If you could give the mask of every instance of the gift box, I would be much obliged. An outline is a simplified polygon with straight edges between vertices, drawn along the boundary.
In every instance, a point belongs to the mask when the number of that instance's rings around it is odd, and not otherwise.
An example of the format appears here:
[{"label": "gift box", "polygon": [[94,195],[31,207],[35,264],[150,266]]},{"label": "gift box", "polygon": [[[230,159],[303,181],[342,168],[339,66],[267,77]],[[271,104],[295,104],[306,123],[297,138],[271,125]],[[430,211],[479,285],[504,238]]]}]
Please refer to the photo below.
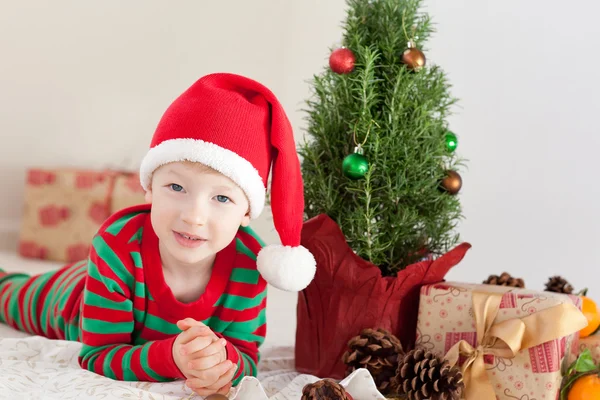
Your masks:
[{"label": "gift box", "polygon": [[115,175],[114,186],[110,200],[110,212],[112,214],[125,208],[145,203],[145,192],[140,183],[139,173],[128,173],[122,172]]},{"label": "gift box", "polygon": [[29,169],[27,173],[22,220],[19,237],[19,253],[24,257],[66,262],[75,262],[86,258],[92,238],[104,221],[114,212],[126,207],[144,203],[144,192],[139,183],[138,175],[134,173],[108,170],[101,171],[68,169]]},{"label": "gift box", "polygon": [[580,354],[586,350],[589,350],[592,356],[593,360],[596,365],[600,365],[600,334],[597,333],[587,337],[581,338],[572,347],[570,358],[570,362],[574,362]]},{"label": "gift box", "polygon": [[466,400],[525,399],[556,399],[560,392],[562,372],[568,366],[569,355],[578,335],[578,331],[587,325],[587,321],[581,310],[581,300],[575,296],[488,285],[479,285],[449,282],[445,282],[421,287],[416,346],[426,348],[460,366],[464,375]]}]

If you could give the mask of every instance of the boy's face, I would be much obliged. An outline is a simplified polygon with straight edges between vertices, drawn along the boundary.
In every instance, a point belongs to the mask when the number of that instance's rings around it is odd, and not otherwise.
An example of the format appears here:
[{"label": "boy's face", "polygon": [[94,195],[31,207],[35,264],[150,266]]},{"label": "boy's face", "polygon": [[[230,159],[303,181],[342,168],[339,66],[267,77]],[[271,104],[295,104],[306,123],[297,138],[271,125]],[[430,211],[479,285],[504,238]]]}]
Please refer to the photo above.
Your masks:
[{"label": "boy's face", "polygon": [[221,174],[200,164],[185,162],[176,162],[161,166],[154,172],[151,187],[146,194],[146,200],[152,204],[151,221],[159,240],[162,261],[182,265],[194,265],[214,255],[231,243],[240,226],[248,226],[250,221],[248,201],[244,193],[233,181]]}]

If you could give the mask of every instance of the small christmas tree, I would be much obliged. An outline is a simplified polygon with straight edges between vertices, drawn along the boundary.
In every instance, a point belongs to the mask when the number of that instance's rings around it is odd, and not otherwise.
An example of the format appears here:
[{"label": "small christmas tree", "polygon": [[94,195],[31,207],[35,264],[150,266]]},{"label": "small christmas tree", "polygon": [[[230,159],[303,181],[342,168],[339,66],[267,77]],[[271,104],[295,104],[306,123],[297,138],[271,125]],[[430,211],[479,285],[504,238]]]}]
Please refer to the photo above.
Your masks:
[{"label": "small christmas tree", "polygon": [[419,11],[422,0],[349,0],[342,47],[332,52],[328,68],[313,78],[314,96],[307,103],[309,140],[300,148],[305,189],[306,211],[309,218],[324,213],[337,222],[351,247],[359,256],[379,267],[385,276],[393,276],[400,270],[424,257],[441,255],[458,242],[458,235],[453,231],[462,216],[457,194],[463,184],[456,168],[461,164],[454,152],[458,141],[445,122],[455,101],[449,92],[450,86],[443,71],[437,66],[426,64],[426,57],[420,49],[433,31],[429,17]]},{"label": "small christmas tree", "polygon": [[432,31],[429,16],[420,12],[421,0],[348,0],[342,46],[332,51],[327,68],[313,79],[314,96],[307,101],[308,141],[300,147],[307,217],[302,230],[302,244],[315,256],[317,267],[314,281],[298,295],[295,366],[298,372],[341,379],[347,370],[343,357],[347,342],[366,328],[384,329],[397,337],[405,350],[414,346],[419,302],[419,287],[443,280],[449,269],[460,262],[470,247],[469,242],[454,246],[460,240],[454,230],[462,215],[457,195],[463,183],[457,169],[461,162],[455,154],[458,139],[448,128],[447,118],[455,100],[449,93],[450,87],[442,70],[426,60],[425,54],[420,50]]}]

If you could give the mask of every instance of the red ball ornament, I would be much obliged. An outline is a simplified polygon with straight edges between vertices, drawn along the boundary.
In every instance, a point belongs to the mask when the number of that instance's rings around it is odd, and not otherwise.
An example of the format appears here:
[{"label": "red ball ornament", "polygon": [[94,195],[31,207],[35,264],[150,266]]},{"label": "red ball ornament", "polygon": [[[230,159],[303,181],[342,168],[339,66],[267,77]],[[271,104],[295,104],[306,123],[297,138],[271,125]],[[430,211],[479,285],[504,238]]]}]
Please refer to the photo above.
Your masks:
[{"label": "red ball ornament", "polygon": [[335,72],[339,74],[347,74],[353,71],[355,64],[356,59],[354,53],[350,49],[346,48],[340,48],[333,51],[330,56],[329,61],[330,68]]}]

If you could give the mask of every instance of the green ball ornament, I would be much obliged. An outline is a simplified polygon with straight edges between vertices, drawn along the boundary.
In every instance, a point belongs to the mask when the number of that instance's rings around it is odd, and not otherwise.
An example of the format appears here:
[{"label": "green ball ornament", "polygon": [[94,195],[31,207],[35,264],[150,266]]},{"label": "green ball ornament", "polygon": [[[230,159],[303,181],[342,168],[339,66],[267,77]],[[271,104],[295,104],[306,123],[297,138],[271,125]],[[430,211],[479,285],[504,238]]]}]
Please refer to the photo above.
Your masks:
[{"label": "green ball ornament", "polygon": [[342,169],[345,176],[353,180],[357,180],[363,178],[368,171],[369,167],[369,163],[366,157],[360,153],[356,152],[345,157],[342,164]]},{"label": "green ball ornament", "polygon": [[453,132],[449,131],[448,130],[445,136],[445,141],[446,149],[451,153],[455,151],[458,145],[458,141],[457,137]]}]

